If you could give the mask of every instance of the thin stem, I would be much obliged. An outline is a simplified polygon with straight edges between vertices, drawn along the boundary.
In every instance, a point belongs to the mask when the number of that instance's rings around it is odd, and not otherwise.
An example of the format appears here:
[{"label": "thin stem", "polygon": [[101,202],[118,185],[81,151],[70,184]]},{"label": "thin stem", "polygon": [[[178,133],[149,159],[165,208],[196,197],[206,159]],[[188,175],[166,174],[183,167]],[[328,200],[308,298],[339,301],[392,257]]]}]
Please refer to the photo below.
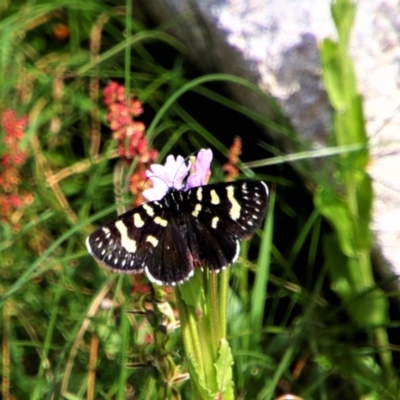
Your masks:
[{"label": "thin stem", "polygon": [[210,323],[211,333],[213,341],[213,358],[215,359],[218,353],[220,338],[220,311],[218,305],[218,275],[215,273],[209,273],[209,278],[206,283],[207,291],[207,307],[209,311],[210,315]]},{"label": "thin stem", "polygon": [[[184,344],[186,356],[189,358],[194,358],[198,365],[198,373],[203,375],[198,378],[204,381],[205,379],[204,372],[204,368],[199,336],[198,337],[197,326],[196,321],[185,302],[182,298],[180,291],[176,289],[176,301],[179,313],[182,330],[183,344]],[[195,383],[195,378],[191,375],[191,381],[194,392],[194,396],[197,392],[197,387]]]},{"label": "thin stem", "polygon": [[230,269],[228,268],[221,272],[221,275],[219,289],[219,310],[220,332],[220,338],[226,338],[227,330],[227,323],[228,301],[229,285]]}]

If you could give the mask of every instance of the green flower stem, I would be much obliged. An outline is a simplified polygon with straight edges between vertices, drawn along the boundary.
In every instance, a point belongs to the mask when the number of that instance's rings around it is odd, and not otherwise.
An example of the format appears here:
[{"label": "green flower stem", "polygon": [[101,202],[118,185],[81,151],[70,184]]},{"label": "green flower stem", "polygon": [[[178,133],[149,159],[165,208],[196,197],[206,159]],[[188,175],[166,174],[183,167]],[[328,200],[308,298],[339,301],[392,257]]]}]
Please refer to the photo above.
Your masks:
[{"label": "green flower stem", "polygon": [[[195,277],[179,287],[176,293],[177,302],[181,325],[184,346],[188,362],[194,399],[214,399],[217,394],[223,400],[225,394],[231,400],[233,393],[233,384],[229,378],[229,385],[220,376],[232,377],[231,356],[229,346],[225,338],[227,317],[226,312],[229,273],[225,271],[220,275],[211,273],[207,270],[203,271],[196,271]],[[222,374],[220,368],[224,370]]]},{"label": "green flower stem", "polygon": [[219,311],[220,333],[220,338],[226,338],[227,332],[227,321],[228,299],[229,281],[230,273],[230,269],[228,268],[221,272],[220,276],[219,295]]},{"label": "green flower stem", "polygon": [[[178,289],[177,292],[177,301],[181,324],[183,340],[185,351],[188,361],[192,387],[193,391],[198,397],[193,398],[205,399],[209,397],[205,388],[212,392],[216,387],[215,372],[213,368],[213,360],[210,336],[210,328],[208,324],[208,319],[205,312],[197,307],[192,306],[186,303]],[[199,310],[201,315],[198,316],[196,310]],[[191,285],[189,281],[186,285]]]},{"label": "green flower stem", "polygon": [[[197,361],[199,367],[199,371],[204,371],[203,361],[201,348],[200,343],[199,335],[198,335],[196,319],[191,309],[189,309],[193,307],[188,306],[184,301],[179,290],[177,290],[176,293],[177,304],[179,313],[182,331],[183,341],[185,348],[186,355],[190,357],[193,356]],[[206,378],[203,375],[202,378]]]},{"label": "green flower stem", "polygon": [[217,274],[205,271],[209,273],[203,274],[207,277],[210,278],[205,281],[207,303],[207,307],[209,312],[209,316],[210,330],[212,338],[212,346],[213,358],[215,358],[218,352],[220,340],[220,322],[219,317],[220,311],[218,305],[218,278]]}]

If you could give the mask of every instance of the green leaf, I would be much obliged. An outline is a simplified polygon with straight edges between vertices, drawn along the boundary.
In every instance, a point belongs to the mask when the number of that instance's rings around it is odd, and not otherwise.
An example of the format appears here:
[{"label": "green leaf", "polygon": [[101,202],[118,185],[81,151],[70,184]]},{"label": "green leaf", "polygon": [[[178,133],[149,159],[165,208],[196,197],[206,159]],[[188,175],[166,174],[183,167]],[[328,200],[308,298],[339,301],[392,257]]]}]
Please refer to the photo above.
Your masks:
[{"label": "green leaf", "polygon": [[357,248],[371,248],[372,242],[372,237],[370,228],[371,218],[371,212],[373,197],[373,191],[370,177],[368,175],[364,175],[364,176],[360,183],[359,182],[357,197],[358,215],[358,219],[357,223],[358,227],[358,231],[361,233],[358,238]]},{"label": "green leaf", "polygon": [[200,395],[202,400],[213,400],[214,398],[211,393],[207,386],[206,382],[204,380],[202,375],[199,370],[199,366],[195,358],[192,354],[188,354],[188,363],[191,380],[192,385],[195,385]]},{"label": "green leaf", "polygon": [[179,286],[179,288],[182,298],[187,305],[195,307],[200,303],[204,303],[205,300],[203,288],[201,284],[202,275],[203,275],[201,270],[196,270],[194,277],[183,284]]},{"label": "green leaf", "polygon": [[99,323],[97,326],[96,331],[105,349],[106,353],[110,356],[114,356],[120,353],[121,349],[121,344],[122,340],[120,335],[114,324],[110,324],[108,320],[108,323]]},{"label": "green leaf", "polygon": [[319,187],[314,194],[314,203],[320,212],[332,225],[337,235],[340,245],[341,252],[350,257],[354,256],[353,235],[353,229],[351,220],[345,203],[334,191],[323,187]]},{"label": "green leaf", "polygon": [[356,7],[352,0],[337,0],[332,3],[331,10],[332,14],[338,33],[339,37],[339,41],[346,47],[348,46],[349,39],[356,11]]},{"label": "green leaf", "polygon": [[322,44],[321,51],[321,55],[323,67],[323,75],[325,87],[331,103],[335,110],[341,110],[345,108],[346,102],[343,96],[343,86],[342,77],[340,72],[341,68],[338,55],[338,45],[330,39],[325,39]]},{"label": "green leaf", "polygon": [[387,322],[387,300],[383,291],[377,288],[366,288],[363,283],[363,276],[359,273],[361,270],[357,260],[353,258],[346,257],[342,252],[340,248],[336,237],[332,234],[324,236],[323,245],[327,266],[331,280],[331,288],[343,299],[346,309],[356,323],[360,326],[376,326],[381,325]]},{"label": "green leaf", "polygon": [[219,390],[219,393],[217,394],[218,398],[222,398],[226,400],[234,399],[234,385],[232,379],[232,371],[233,359],[231,351],[229,344],[227,340],[223,338],[220,342],[219,356],[215,366],[217,373],[217,382]]}]

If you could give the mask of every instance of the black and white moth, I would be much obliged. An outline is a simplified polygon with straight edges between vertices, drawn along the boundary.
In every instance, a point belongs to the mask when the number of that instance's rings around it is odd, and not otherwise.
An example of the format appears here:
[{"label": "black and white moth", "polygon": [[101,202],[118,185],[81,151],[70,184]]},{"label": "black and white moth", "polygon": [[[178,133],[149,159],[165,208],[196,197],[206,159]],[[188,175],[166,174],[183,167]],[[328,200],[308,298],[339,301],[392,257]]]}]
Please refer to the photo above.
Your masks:
[{"label": "black and white moth", "polygon": [[182,283],[190,278],[197,267],[206,266],[213,272],[218,272],[236,261],[240,250],[239,240],[251,235],[260,227],[265,216],[268,203],[268,188],[264,182],[245,180],[236,182],[213,184],[191,188],[187,191],[170,188],[166,195],[160,200],[145,203],[125,213],[92,233],[86,240],[87,250],[97,259],[116,272],[125,273],[138,273],[145,272],[149,280],[159,285],[174,285]]}]

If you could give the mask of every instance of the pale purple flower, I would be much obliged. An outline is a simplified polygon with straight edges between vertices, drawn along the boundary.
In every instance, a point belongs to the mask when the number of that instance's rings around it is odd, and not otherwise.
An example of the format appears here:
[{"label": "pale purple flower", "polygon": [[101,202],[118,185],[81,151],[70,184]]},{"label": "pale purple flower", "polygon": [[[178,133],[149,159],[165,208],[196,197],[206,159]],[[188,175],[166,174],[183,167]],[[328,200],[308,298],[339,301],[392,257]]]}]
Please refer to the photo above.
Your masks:
[{"label": "pale purple flower", "polygon": [[169,155],[166,160],[165,165],[155,164],[151,165],[149,170],[146,171],[147,177],[153,181],[153,188],[144,191],[143,195],[147,200],[152,201],[159,200],[164,197],[167,192],[171,187],[179,190],[183,188],[183,182],[190,170],[191,162],[185,163],[185,159],[181,156],[176,157]]},{"label": "pale purple flower", "polygon": [[171,188],[187,190],[193,187],[201,186],[206,184],[210,174],[210,167],[213,156],[211,149],[201,149],[198,153],[194,166],[194,171],[188,178],[185,186],[183,182],[187,176],[193,163],[184,161],[186,160],[181,156],[175,157],[171,155],[167,157],[165,165],[156,164],[151,165],[149,170],[146,171],[147,177],[153,181],[153,187],[144,191],[143,196],[149,201],[153,201],[162,199],[168,191]]},{"label": "pale purple flower", "polygon": [[188,189],[195,187],[202,186],[206,184],[210,175],[210,167],[213,156],[212,149],[201,149],[198,153],[194,167],[194,172],[188,178],[187,183],[185,188]]}]

